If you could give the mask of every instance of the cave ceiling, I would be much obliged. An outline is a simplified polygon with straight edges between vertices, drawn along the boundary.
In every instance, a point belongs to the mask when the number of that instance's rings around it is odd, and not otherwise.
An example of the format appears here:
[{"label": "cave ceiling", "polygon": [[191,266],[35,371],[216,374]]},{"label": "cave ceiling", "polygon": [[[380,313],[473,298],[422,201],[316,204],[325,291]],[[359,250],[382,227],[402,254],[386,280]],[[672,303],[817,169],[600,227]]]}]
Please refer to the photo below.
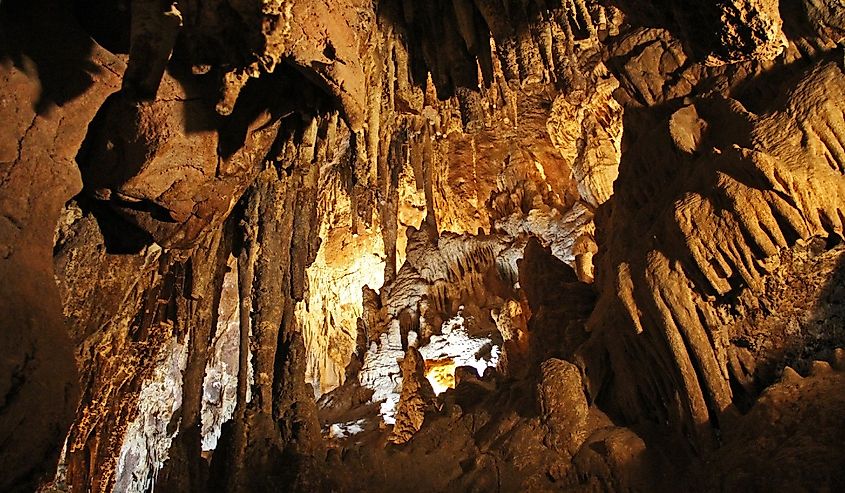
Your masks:
[{"label": "cave ceiling", "polygon": [[0,491],[633,491],[838,490],[845,481],[845,6],[841,0],[371,0],[1,0],[0,28]]}]

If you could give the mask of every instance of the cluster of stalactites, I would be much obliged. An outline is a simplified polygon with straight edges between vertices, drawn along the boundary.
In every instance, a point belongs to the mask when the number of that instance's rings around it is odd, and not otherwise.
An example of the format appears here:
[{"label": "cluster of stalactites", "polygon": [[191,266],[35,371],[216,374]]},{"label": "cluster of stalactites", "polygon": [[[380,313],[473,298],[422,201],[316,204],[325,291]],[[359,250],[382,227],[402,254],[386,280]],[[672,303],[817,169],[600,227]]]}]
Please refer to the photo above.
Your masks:
[{"label": "cluster of stalactites", "polygon": [[424,80],[425,74],[430,73],[441,99],[461,93],[460,88],[476,89],[482,83],[488,86],[501,77],[507,81],[518,81],[524,86],[540,83],[564,82],[572,78],[572,68],[578,45],[597,40],[598,32],[607,26],[607,16],[603,7],[588,4],[585,0],[564,0],[560,2],[518,2],[507,0],[454,0],[441,10],[432,4],[415,4],[406,0],[393,7],[406,26],[409,44],[413,52],[420,55],[414,59],[414,74],[418,81]]}]

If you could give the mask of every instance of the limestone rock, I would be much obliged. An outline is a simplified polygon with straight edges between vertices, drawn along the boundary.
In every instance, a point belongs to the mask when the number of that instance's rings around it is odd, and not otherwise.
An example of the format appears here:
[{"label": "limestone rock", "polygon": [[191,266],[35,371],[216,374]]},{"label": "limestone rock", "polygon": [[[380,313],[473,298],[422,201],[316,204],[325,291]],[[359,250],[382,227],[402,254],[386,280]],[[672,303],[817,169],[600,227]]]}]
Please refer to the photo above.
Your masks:
[{"label": "limestone rock", "polygon": [[654,488],[657,484],[662,488],[672,489],[671,480],[662,479],[656,464],[660,462],[649,452],[646,441],[628,428],[608,427],[592,432],[573,459],[574,468],[568,480],[577,483],[574,477],[574,471],[592,478],[597,483],[608,489],[622,491]]},{"label": "limestone rock", "polygon": [[425,413],[432,405],[434,398],[434,393],[430,384],[425,376],[423,357],[416,348],[410,347],[406,353],[402,365],[402,391],[396,413],[396,420],[388,440],[397,444],[401,444],[410,440],[421,427],[425,418]]},{"label": "limestone rock", "polygon": [[704,132],[707,130],[707,122],[698,117],[695,106],[690,105],[676,111],[669,120],[669,132],[677,148],[683,152],[690,153],[697,151],[702,141]]},{"label": "limestone rock", "polygon": [[575,365],[564,360],[550,359],[542,363],[540,370],[541,375],[537,390],[538,402],[541,412],[542,419],[547,431],[545,440],[551,448],[565,454],[573,455],[585,440],[587,432],[586,426],[588,407],[583,388],[580,371]]},{"label": "limestone rock", "polygon": [[818,0],[803,0],[803,4],[806,10],[807,16],[814,29],[821,35],[826,37],[835,42],[841,42],[845,33],[845,12],[842,8],[842,5],[834,1]]},{"label": "limestone rock", "polygon": [[[782,53],[787,43],[785,34],[781,30],[783,21],[780,16],[779,3],[771,0],[730,0],[718,2],[719,16],[719,43],[705,61],[710,64],[730,63],[747,58],[757,58],[765,60],[772,60]],[[693,23],[699,20],[691,14],[688,18],[688,29],[693,30],[697,29]],[[716,20],[705,17],[708,21]]]},{"label": "limestone rock", "polygon": [[[210,225],[221,223],[247,185],[244,175],[252,177],[275,137],[273,125],[262,129],[268,120],[253,122],[248,130],[250,151],[228,154],[226,136],[221,137],[215,129],[214,116],[202,99],[202,93],[186,93],[168,76],[156,99],[137,103],[121,93],[111,96],[101,109],[91,128],[79,156],[84,185],[89,193],[99,199],[109,201],[115,208],[152,235],[157,242],[166,247],[188,248],[196,243],[200,234]],[[187,131],[187,121],[195,126],[204,131]]]},{"label": "limestone rock", "polygon": [[[842,383],[843,375],[841,371],[830,371],[801,378],[788,379],[773,385],[764,392],[749,413],[726,426],[725,443],[730,444],[718,454],[718,458],[710,467],[721,472],[718,479],[713,478],[712,486],[741,489],[753,483],[766,487],[778,485],[794,486],[816,481],[821,483],[838,480],[842,474],[838,467],[844,457],[838,442],[842,439],[842,429],[832,424],[842,420],[843,393],[835,388]],[[822,435],[816,434],[819,429],[830,430]],[[759,454],[747,454],[751,450],[758,450]]]},{"label": "limestone rock", "polygon": [[53,470],[80,395],[74,345],[64,323],[62,305],[52,266],[53,240],[61,209],[82,187],[74,158],[85,136],[85,129],[106,97],[120,86],[121,61],[91,41],[85,32],[66,22],[71,15],[64,3],[47,1],[13,5],[4,1],[0,18],[0,129],[0,280],[0,353],[0,443],[0,463],[4,472],[0,476],[0,489],[32,490],[40,476]]},{"label": "limestone rock", "polygon": [[594,77],[599,78],[598,82],[591,86],[586,94],[561,95],[555,99],[547,125],[550,137],[571,170],[582,199],[595,207],[605,202],[613,193],[613,184],[617,177],[621,153],[623,109],[612,96],[614,90],[618,87],[618,83],[613,75],[607,73],[603,65],[596,67]]},{"label": "limestone rock", "polygon": [[[762,115],[751,114],[735,101],[717,99],[695,107],[703,119],[718,118],[722,123],[717,133],[712,124],[701,146],[712,151],[699,157],[673,158],[672,142],[664,129],[656,129],[642,141],[641,155],[630,150],[631,164],[616,182],[628,191],[614,196],[612,208],[624,202],[637,211],[626,219],[616,216],[598,228],[613,233],[604,255],[605,263],[597,267],[601,283],[607,283],[597,306],[608,308],[595,310],[588,325],[594,331],[616,325],[617,315],[630,322],[630,332],[622,336],[636,346],[663,348],[632,352],[627,342],[611,360],[640,367],[638,354],[666,354],[675,369],[634,377],[640,384],[661,393],[653,382],[668,378],[685,389],[677,403],[683,411],[665,411],[689,423],[683,426],[691,430],[713,419],[709,410],[728,408],[733,396],[728,382],[726,344],[717,312],[720,300],[744,287],[758,293],[771,267],[765,262],[800,239],[816,235],[841,234],[840,205],[845,189],[840,161],[843,123],[838,101],[844,79],[841,68],[829,62],[811,70],[789,91],[786,98]],[[640,398],[635,395],[630,377],[640,372],[624,365],[615,369],[623,413],[630,416]],[[627,184],[646,168],[653,180],[644,190]],[[680,244],[690,256],[673,261],[670,252]],[[655,162],[675,163],[656,175]],[[643,238],[637,248],[621,238]],[[794,111],[804,115],[798,122],[786,117]],[[721,207],[725,198],[733,203],[729,211]],[[645,331],[654,331],[661,337],[640,336]],[[610,260],[623,248],[627,253]],[[756,176],[755,181],[747,181],[742,176]],[[797,192],[796,183],[802,183],[802,192]]]},{"label": "limestone rock", "polygon": [[0,490],[34,490],[63,449],[55,478],[41,490],[287,491],[469,491],[834,489],[842,483],[843,269],[845,143],[842,3],[832,0],[566,1],[448,0],[437,2],[339,0],[3,1],[0,11],[0,246]]}]

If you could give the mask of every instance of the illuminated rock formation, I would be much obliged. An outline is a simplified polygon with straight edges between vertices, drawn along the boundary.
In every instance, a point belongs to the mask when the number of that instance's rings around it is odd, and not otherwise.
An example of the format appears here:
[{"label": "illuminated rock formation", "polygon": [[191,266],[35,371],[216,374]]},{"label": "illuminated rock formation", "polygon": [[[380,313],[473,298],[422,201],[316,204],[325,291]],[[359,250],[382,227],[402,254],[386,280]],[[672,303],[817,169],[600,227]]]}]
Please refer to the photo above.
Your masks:
[{"label": "illuminated rock formation", "polygon": [[424,373],[425,366],[424,357],[413,347],[409,347],[402,362],[402,392],[397,406],[395,422],[388,440],[393,443],[400,444],[407,442],[422,426],[427,408],[431,406],[434,399],[434,392]]},{"label": "illuminated rock formation", "polygon": [[468,491],[834,489],[843,482],[842,405],[845,164],[845,6],[830,0],[561,0],[328,1],[280,0],[197,1],[3,0],[0,9],[0,491]]}]

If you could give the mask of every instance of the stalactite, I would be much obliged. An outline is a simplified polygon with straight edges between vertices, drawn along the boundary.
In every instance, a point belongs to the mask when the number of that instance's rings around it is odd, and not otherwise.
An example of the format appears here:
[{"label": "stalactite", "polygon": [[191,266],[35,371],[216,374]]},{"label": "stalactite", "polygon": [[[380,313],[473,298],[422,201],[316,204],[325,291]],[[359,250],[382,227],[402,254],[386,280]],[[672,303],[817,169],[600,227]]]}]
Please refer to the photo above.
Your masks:
[{"label": "stalactite", "polygon": [[[0,296],[10,322],[0,417],[19,421],[34,437],[29,445],[14,427],[0,426],[0,440],[26,452],[0,451],[14,460],[0,486],[35,482],[64,431],[60,408],[73,409],[73,354],[84,377],[82,400],[66,441],[65,472],[54,485],[96,491],[145,489],[198,490],[215,486],[230,491],[396,489],[412,484],[425,491],[589,489],[658,490],[679,470],[710,490],[737,483],[730,442],[747,423],[769,426],[753,436],[779,444],[798,412],[808,423],[841,417],[835,393],[841,349],[828,365],[816,360],[842,340],[837,302],[845,201],[841,65],[833,61],[842,17],[825,6],[757,0],[643,6],[634,2],[482,0],[339,2],[137,1],[109,27],[91,21],[121,9],[100,5],[66,23],[54,0],[33,0],[33,5],[3,5],[0,104],[8,142],[0,144],[0,269],[21,281]],[[238,398],[216,450],[202,450],[202,392],[228,254],[238,254]],[[415,402],[426,366],[451,367],[454,389]],[[430,347],[461,331],[476,334],[469,355],[439,354]],[[393,433],[362,417],[401,401]],[[405,354],[408,364],[400,400],[398,358]],[[776,397],[788,394],[805,403],[788,410]],[[807,468],[836,479],[822,459]],[[380,375],[384,369],[391,381],[366,391]],[[65,304],[60,311],[52,275]]]},{"label": "stalactite", "polygon": [[544,77],[542,71],[544,66],[541,59],[537,44],[532,33],[532,27],[526,25],[517,31],[516,40],[517,58],[519,66],[519,79],[525,88],[526,87],[543,82]]},{"label": "stalactite", "polygon": [[136,0],[131,2],[131,17],[130,56],[123,82],[123,88],[140,100],[150,100],[155,98],[183,19],[175,3],[171,3],[146,0]]},{"label": "stalactite", "polygon": [[227,482],[226,487],[228,491],[235,491],[244,476],[245,457],[248,440],[247,435],[247,394],[251,393],[252,379],[248,369],[253,365],[252,360],[251,330],[252,325],[253,286],[259,246],[258,239],[258,211],[260,199],[254,189],[250,189],[245,196],[243,217],[238,224],[242,247],[237,261],[239,302],[239,364],[237,382],[237,399],[233,417],[229,450],[226,451],[231,461],[225,464],[215,464]]},{"label": "stalactite", "polygon": [[[201,462],[202,452],[202,406],[204,377],[209,357],[209,347],[214,337],[213,328],[217,326],[217,316],[224,271],[229,252],[225,230],[221,229],[207,238],[196,250],[189,261],[190,274],[187,278],[188,284],[184,288],[185,295],[178,301],[178,310],[182,315],[179,325],[186,326],[188,333],[188,343],[186,367],[182,379],[182,404],[180,413],[179,433],[175,436],[162,471],[158,475],[156,486],[161,488],[192,489],[199,487],[205,479],[204,466]],[[214,293],[211,297],[204,294]]]},{"label": "stalactite", "polygon": [[[595,39],[597,35],[591,16],[586,4],[585,0],[574,0],[575,7],[577,7],[577,14],[579,14],[584,21],[585,25],[584,27],[587,31],[589,35],[590,39]],[[570,11],[570,15],[574,17],[576,16],[576,11]]]},{"label": "stalactite", "polygon": [[466,49],[471,53],[475,53],[477,48],[476,43],[476,34],[477,28],[475,24],[475,10],[471,0],[456,0],[452,2],[458,29],[465,43]]}]

